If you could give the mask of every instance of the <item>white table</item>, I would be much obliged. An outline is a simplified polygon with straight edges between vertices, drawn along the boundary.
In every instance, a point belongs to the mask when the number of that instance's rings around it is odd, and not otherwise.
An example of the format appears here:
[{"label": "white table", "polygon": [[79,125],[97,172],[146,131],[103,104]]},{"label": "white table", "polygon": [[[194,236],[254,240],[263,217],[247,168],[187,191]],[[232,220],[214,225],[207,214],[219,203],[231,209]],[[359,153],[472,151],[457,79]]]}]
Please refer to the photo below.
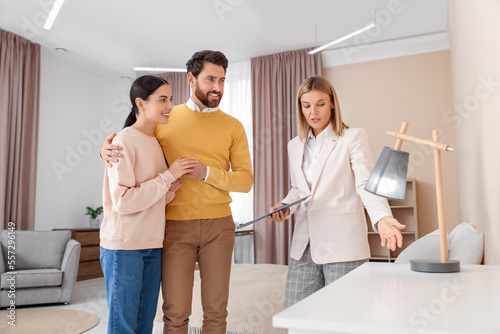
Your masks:
[{"label": "white table", "polygon": [[500,266],[461,265],[461,272],[443,274],[412,272],[407,264],[379,263],[370,262],[363,265],[340,279],[273,317],[273,327],[288,328],[288,334],[360,333],[375,334],[392,334],[431,333],[435,334],[464,333],[472,334],[485,333],[500,333]]}]

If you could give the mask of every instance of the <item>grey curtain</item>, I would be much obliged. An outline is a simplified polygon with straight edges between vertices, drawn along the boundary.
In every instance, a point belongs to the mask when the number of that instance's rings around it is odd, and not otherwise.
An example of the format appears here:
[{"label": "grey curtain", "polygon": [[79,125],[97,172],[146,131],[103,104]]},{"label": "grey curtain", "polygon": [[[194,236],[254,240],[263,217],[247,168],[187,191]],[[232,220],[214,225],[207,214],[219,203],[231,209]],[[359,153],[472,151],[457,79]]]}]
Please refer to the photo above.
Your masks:
[{"label": "grey curtain", "polygon": [[174,105],[179,105],[187,102],[190,96],[190,88],[187,82],[187,73],[183,72],[169,72],[167,73],[162,73],[157,75],[168,81],[172,89],[172,93],[174,98]]},{"label": "grey curtain", "polygon": [[[296,114],[296,94],[301,83],[307,78],[314,75],[321,75],[322,71],[321,55],[317,53],[313,55],[306,54],[311,49],[305,49],[264,56],[251,59],[252,77],[253,122],[254,142],[254,215],[258,217],[267,212],[269,208],[285,197],[290,188],[287,147],[288,142],[297,135]],[[254,227],[255,233],[255,263],[288,264],[289,252],[293,230],[294,220],[290,219],[283,223],[275,224],[269,220],[257,222]]]},{"label": "grey curtain", "polygon": [[37,151],[39,108],[40,50],[40,46],[12,33],[0,30],[0,215],[1,223],[5,229],[9,221],[16,223],[16,230],[34,230],[35,207]]}]

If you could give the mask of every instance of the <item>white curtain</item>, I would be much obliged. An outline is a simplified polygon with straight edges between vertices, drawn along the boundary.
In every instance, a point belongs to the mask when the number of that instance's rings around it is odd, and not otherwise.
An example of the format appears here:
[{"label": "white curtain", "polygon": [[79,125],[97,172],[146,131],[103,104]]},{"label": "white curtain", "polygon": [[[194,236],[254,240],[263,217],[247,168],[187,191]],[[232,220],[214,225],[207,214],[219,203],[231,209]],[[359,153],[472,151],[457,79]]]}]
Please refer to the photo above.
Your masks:
[{"label": "white curtain", "polygon": [[[250,155],[253,161],[253,136],[252,113],[251,71],[251,63],[249,59],[244,61],[229,63],[227,71],[223,97],[220,106],[221,110],[230,115],[238,119],[243,125],[245,129],[249,145]],[[232,201],[231,208],[235,223],[246,222],[253,219],[253,189],[248,193],[243,193],[231,192]],[[253,236],[241,236],[235,238],[235,251],[234,262],[254,263],[253,240]],[[243,230],[253,230],[253,224],[242,229]]]},{"label": "white curtain", "polygon": [[500,245],[499,241],[500,231],[500,151],[498,147],[498,126],[500,122],[500,44],[497,39],[499,29],[500,3],[496,1],[461,1],[449,1],[449,22],[453,87],[454,109],[453,117],[456,134],[456,150],[458,157],[458,177],[460,221],[471,223],[476,226],[479,231],[484,233],[484,265],[500,265]]}]

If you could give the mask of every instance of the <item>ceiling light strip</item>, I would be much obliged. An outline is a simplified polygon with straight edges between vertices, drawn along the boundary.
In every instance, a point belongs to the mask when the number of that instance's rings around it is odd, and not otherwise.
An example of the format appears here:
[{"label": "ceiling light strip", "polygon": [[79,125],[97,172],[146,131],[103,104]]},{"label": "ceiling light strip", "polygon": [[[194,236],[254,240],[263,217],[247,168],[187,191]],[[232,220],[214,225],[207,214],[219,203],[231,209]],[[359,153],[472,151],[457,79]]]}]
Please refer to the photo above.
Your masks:
[{"label": "ceiling light strip", "polygon": [[308,52],[308,54],[313,54],[323,50],[332,46],[348,39],[359,34],[372,28],[375,27],[375,23],[371,23],[363,28],[357,30],[351,33],[331,42]]},{"label": "ceiling light strip", "polygon": [[167,68],[149,67],[133,67],[134,71],[138,71],[157,72],[187,72],[187,69],[183,68]]},{"label": "ceiling light strip", "polygon": [[62,6],[65,0],[55,0],[54,4],[44,26],[44,29],[49,30],[50,30]]}]

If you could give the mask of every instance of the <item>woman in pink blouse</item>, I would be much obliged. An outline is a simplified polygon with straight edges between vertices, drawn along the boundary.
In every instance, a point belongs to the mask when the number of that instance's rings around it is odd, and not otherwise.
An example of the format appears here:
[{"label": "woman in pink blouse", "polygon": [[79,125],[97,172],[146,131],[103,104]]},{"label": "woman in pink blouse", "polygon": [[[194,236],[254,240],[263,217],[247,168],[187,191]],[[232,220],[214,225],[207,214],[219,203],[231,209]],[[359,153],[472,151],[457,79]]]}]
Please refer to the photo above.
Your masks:
[{"label": "woman in pink blouse", "polygon": [[123,157],[112,167],[106,167],[103,188],[104,217],[100,233],[100,259],[105,278],[107,300],[109,309],[108,333],[151,333],[156,310],[161,278],[161,249],[163,244],[165,229],[165,205],[173,199],[181,184],[178,178],[192,171],[196,164],[196,160],[184,157],[179,158],[167,169],[163,151],[153,134],[156,124],[168,124],[173,98],[171,89],[167,81],[159,77],[146,75],[135,79],[130,91],[132,110],[125,123],[124,128],[113,140],[113,144],[123,146]]}]

